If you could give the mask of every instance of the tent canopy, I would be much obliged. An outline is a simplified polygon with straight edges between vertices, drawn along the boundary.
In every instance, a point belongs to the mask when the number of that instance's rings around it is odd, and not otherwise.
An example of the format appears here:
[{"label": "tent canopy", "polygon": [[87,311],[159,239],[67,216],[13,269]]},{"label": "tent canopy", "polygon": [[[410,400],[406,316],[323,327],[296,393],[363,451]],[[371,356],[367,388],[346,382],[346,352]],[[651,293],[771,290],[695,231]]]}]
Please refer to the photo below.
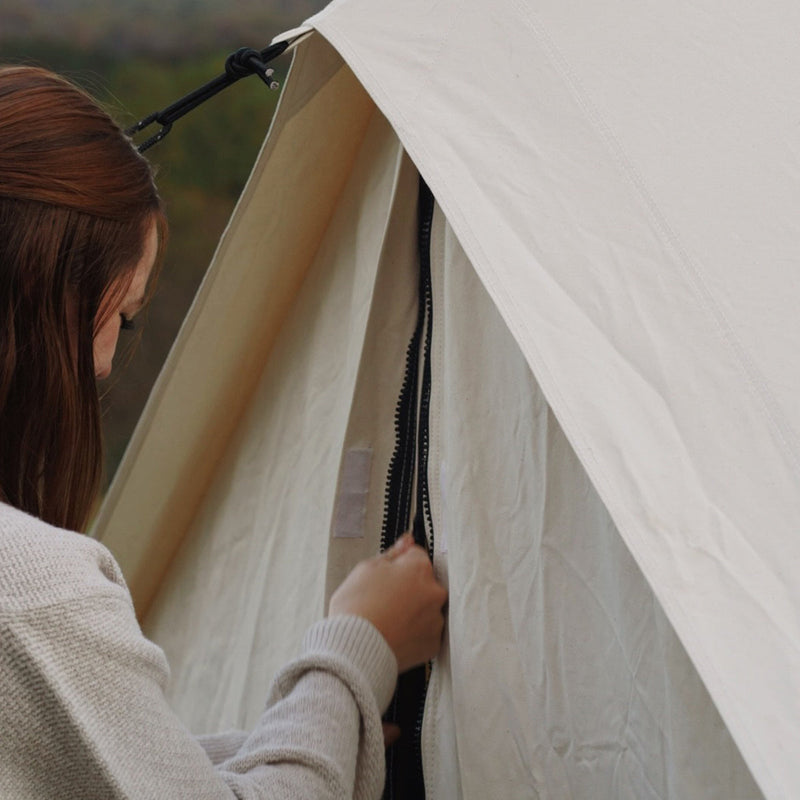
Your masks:
[{"label": "tent canopy", "polygon": [[[800,9],[786,1],[762,10],[744,2],[602,3],[515,3],[337,0],[297,32],[292,70],[269,137],[103,508],[97,530],[122,563],[148,630],[165,646],[188,698],[224,675],[226,688],[201,725],[230,721],[257,697],[254,665],[272,667],[292,649],[296,629],[322,612],[326,591],[358,558],[376,551],[375,535],[336,535],[343,476],[367,460],[378,477],[390,457],[393,409],[412,308],[416,172],[422,175],[436,198],[434,301],[434,401],[438,423],[432,455],[437,568],[451,583],[450,637],[425,714],[439,736],[431,738],[425,770],[431,796],[482,795],[469,761],[494,730],[512,731],[497,761],[513,796],[581,794],[594,778],[569,706],[602,702],[580,695],[598,675],[569,679],[570,664],[594,657],[612,639],[631,673],[609,693],[635,692],[656,722],[653,732],[633,736],[643,749],[621,772],[598,758],[598,774],[610,775],[607,797],[683,797],[681,787],[702,786],[709,796],[752,796],[749,772],[768,799],[800,797],[800,656],[798,652],[800,476],[800,268],[800,72],[797,53]],[[724,743],[704,754],[733,764],[738,787],[715,790],[675,747],[680,739],[709,737]],[[209,583],[233,593],[216,623],[200,600]],[[466,729],[501,697],[504,719],[473,736]],[[639,670],[648,648],[670,688],[654,702],[657,678]],[[224,662],[234,613],[238,646],[250,651],[234,668]],[[595,600],[572,606],[567,563]],[[382,488],[363,510],[367,531],[380,522]],[[581,626],[593,601],[611,628]],[[542,677],[553,652],[563,693]],[[268,626],[277,604],[300,611]],[[629,728],[608,740],[627,753]],[[648,597],[656,609],[645,620],[634,612]],[[685,724],[668,719],[678,705],[686,708]],[[471,710],[466,697],[488,680]],[[648,645],[632,643],[637,624]],[[204,625],[211,642],[196,642]]]}]

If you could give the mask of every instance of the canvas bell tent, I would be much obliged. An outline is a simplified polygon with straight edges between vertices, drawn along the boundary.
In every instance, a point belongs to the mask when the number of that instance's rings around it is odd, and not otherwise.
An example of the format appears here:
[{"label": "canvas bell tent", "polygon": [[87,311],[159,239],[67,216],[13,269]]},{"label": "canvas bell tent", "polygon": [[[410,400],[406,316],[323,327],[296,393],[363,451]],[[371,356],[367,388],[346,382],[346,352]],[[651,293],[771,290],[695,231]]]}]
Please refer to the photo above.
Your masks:
[{"label": "canvas bell tent", "polygon": [[121,560],[147,634],[164,648],[171,663],[173,705],[195,732],[247,725],[259,714],[271,674],[293,653],[306,626],[323,614],[327,595],[357,560],[375,553],[408,521],[424,539],[450,595],[445,648],[401,711],[420,718],[404,738],[419,750],[427,798],[673,799],[800,798],[800,47],[800,5],[702,1],[642,2],[339,0],[285,38],[293,43],[293,64],[267,141],[103,506],[96,532]]}]

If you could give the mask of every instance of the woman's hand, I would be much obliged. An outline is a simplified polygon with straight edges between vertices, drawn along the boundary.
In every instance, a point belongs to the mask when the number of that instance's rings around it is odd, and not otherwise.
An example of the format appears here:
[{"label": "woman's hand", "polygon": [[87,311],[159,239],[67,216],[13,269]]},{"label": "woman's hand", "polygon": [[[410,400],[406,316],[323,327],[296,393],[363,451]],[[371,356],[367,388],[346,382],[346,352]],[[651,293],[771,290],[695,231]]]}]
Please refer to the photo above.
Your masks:
[{"label": "woman's hand", "polygon": [[329,616],[353,614],[367,619],[380,631],[395,654],[400,672],[427,661],[437,654],[440,647],[444,621],[442,609],[447,599],[447,592],[434,577],[432,565],[425,551],[414,543],[411,534],[405,534],[385,553],[359,563],[337,589],[330,600]]}]

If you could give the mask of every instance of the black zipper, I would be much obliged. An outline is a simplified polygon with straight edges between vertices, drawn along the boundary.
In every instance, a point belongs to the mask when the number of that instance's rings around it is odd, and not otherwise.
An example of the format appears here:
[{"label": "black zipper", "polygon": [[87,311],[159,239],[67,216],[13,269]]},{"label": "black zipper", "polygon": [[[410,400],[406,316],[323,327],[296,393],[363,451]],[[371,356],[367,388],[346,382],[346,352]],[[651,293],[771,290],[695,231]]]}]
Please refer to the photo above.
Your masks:
[{"label": "black zipper", "polygon": [[[416,509],[412,530],[416,543],[424,547],[433,559],[433,531],[428,480],[429,417],[431,386],[432,301],[430,252],[434,197],[420,175],[419,186],[418,219],[419,292],[417,321],[406,355],[405,374],[395,413],[395,446],[387,477],[381,545],[384,551],[409,528],[416,465]],[[385,720],[400,725],[402,737],[386,751],[387,778],[383,796],[385,800],[421,800],[425,797],[421,743],[422,725],[430,665],[422,665],[401,675]],[[420,367],[422,372],[422,384],[420,390]]]}]

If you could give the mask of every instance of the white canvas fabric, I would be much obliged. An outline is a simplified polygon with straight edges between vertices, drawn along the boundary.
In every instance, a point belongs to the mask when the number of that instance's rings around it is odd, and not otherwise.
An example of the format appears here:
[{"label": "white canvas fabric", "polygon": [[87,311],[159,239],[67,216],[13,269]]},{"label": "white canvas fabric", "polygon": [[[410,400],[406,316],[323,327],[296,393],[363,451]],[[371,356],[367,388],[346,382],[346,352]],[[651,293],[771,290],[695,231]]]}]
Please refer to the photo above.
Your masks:
[{"label": "white canvas fabric", "polygon": [[[782,2],[767,18],[749,4],[679,3],[655,8],[632,2],[595,4],[592,14],[565,3],[507,4],[499,14],[472,3],[385,3],[380,24],[373,24],[365,1],[330,6],[313,24],[336,46],[388,118],[431,186],[455,232],[522,350],[586,469],[677,630],[765,792],[790,798],[800,791],[794,759],[798,733],[798,598],[792,568],[797,562],[799,420],[797,353],[798,336],[796,255],[798,202],[796,130],[800,108],[785,101],[798,95],[796,60],[797,8]],[[489,60],[493,42],[505,56]]]},{"label": "white canvas fabric", "polygon": [[418,169],[436,195],[431,481],[436,567],[451,590],[447,644],[433,671],[422,735],[429,797],[790,798],[800,795],[797,590],[800,402],[797,244],[799,223],[797,9],[783,1],[765,13],[742,3],[635,4],[505,3],[339,0],[308,23],[316,32],[301,41],[271,134],[101,514],[98,532],[121,559],[148,629],[173,661],[175,704],[197,730],[244,723],[258,712],[262,680],[290,653],[306,622],[322,613],[326,595],[356,560],[377,550],[394,409],[414,308],[414,202]]}]

